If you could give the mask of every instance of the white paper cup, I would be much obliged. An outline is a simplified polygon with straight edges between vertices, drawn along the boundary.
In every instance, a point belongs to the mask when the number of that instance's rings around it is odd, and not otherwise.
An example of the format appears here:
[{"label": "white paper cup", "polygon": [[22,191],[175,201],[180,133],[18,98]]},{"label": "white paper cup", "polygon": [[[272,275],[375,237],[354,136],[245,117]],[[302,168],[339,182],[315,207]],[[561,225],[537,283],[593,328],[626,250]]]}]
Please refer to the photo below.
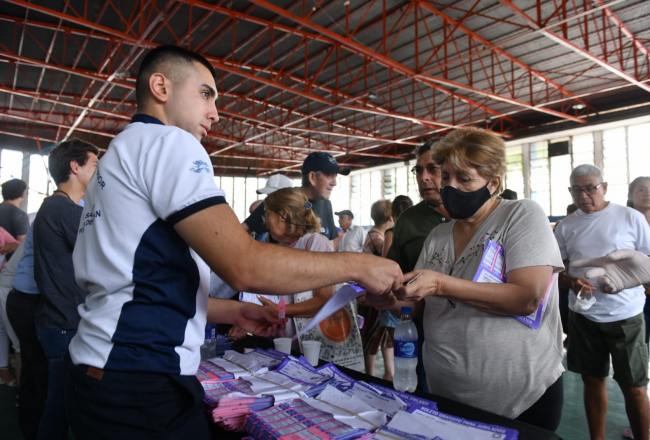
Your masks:
[{"label": "white paper cup", "polygon": [[288,354],[292,353],[291,352],[292,339],[290,338],[283,337],[279,338],[276,338],[273,340],[274,344],[275,350]]},{"label": "white paper cup", "polygon": [[319,362],[319,358],[321,345],[320,341],[309,340],[311,341],[303,341],[302,344],[303,352],[304,356],[309,363],[313,366],[317,366]]}]

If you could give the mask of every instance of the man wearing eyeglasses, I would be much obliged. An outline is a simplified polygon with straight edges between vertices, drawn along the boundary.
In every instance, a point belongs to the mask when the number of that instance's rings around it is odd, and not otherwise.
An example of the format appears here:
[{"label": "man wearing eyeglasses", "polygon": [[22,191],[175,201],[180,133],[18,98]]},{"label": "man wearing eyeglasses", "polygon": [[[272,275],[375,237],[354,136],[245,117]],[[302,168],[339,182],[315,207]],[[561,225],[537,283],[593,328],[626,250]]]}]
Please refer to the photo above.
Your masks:
[{"label": "man wearing eyeglasses", "polygon": [[[418,148],[416,155],[416,164],[410,171],[415,175],[419,192],[422,198],[421,202],[409,208],[401,214],[393,229],[393,242],[386,256],[399,264],[404,273],[411,272],[414,268],[419,256],[426,238],[433,228],[444,222],[449,218],[443,206],[440,194],[441,180],[441,170],[439,165],[435,164],[432,158],[433,142],[427,142]],[[423,330],[421,318],[414,318],[420,337],[420,344],[418,364],[418,390],[427,392],[426,378],[421,357],[421,349]]]},{"label": "man wearing eyeglasses", "polygon": [[431,230],[439,224],[445,221],[448,216],[442,204],[440,193],[440,184],[441,176],[440,167],[432,161],[432,143],[426,143],[419,147],[416,153],[416,165],[410,170],[415,175],[419,192],[422,198],[421,202],[409,208],[400,216],[393,229],[394,236],[392,245],[388,252],[387,257],[397,262],[405,273],[412,271],[417,261],[425,239]]},{"label": "man wearing eyeglasses", "polygon": [[606,201],[607,183],[603,181],[601,170],[593,165],[580,165],[571,172],[569,191],[578,210],[560,222],[554,232],[567,270],[560,275],[560,283],[570,288],[568,330],[568,348],[567,359],[568,369],[582,375],[584,386],[584,400],[591,439],[604,439],[607,402],[606,381],[609,371],[610,355],[614,371],[614,378],[618,383],[625,397],[626,410],[635,439],[648,439],[649,406],[647,393],[648,371],[648,350],[644,340],[643,308],[645,299],[643,285],[635,286],[610,295],[588,281],[585,274],[589,267],[572,267],[569,262],[606,256],[616,250],[631,249],[650,255],[650,229],[643,215],[632,209]]}]

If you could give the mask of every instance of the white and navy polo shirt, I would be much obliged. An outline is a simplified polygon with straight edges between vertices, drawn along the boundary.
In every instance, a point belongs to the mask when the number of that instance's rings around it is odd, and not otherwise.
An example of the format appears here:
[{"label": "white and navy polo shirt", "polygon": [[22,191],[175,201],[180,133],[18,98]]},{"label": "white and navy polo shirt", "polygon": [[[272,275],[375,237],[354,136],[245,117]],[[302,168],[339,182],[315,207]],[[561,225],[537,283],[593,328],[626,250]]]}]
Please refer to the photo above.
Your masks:
[{"label": "white and navy polo shirt", "polygon": [[119,371],[150,372],[189,375],[195,374],[200,360],[199,346],[203,343],[210,275],[209,267],[183,240],[174,230],[175,223],[205,208],[226,202],[223,193],[214,183],[211,161],[201,144],[189,133],[177,127],[164,125],[154,117],[137,114],[128,126],[112,140],[107,151],[98,164],[96,173],[88,187],[73,258],[76,280],[80,287],[89,293],[78,309],[81,319],[78,330],[69,347],[72,363]]}]

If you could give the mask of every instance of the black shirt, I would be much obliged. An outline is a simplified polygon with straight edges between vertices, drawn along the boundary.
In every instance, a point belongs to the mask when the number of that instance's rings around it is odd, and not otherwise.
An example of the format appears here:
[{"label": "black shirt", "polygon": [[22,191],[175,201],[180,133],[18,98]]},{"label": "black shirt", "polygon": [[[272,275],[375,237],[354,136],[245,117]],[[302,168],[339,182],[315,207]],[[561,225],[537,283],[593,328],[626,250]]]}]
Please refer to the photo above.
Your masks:
[{"label": "black shirt", "polygon": [[311,200],[312,204],[312,208],[316,214],[320,218],[321,226],[321,230],[320,232],[331,240],[337,237],[337,230],[334,222],[332,206],[330,200],[322,198],[315,201]]},{"label": "black shirt", "polygon": [[[331,240],[336,238],[337,233],[334,221],[331,202],[327,199],[322,198],[318,200],[309,200],[312,204],[312,208],[315,213],[320,219],[321,225],[321,229],[320,233],[326,236]],[[265,209],[262,202],[244,222],[248,227],[250,231],[255,233],[257,238],[268,231],[263,220]]]},{"label": "black shirt", "polygon": [[34,242],[34,275],[42,298],[37,309],[35,318],[37,325],[46,327],[66,329],[76,329],[80,319],[76,307],[85,300],[86,293],[75,283],[72,256],[82,213],[82,207],[76,204],[66,196],[56,194],[45,199],[35,218],[33,226]]}]

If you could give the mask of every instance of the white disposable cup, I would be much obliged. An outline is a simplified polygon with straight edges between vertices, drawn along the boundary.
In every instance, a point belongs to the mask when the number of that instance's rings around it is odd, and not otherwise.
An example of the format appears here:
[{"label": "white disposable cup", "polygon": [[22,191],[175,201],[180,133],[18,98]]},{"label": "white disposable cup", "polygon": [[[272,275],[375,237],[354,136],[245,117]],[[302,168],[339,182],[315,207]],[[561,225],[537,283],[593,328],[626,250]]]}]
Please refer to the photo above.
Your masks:
[{"label": "white disposable cup", "polygon": [[307,361],[313,366],[317,366],[319,362],[319,358],[321,345],[320,341],[309,340],[311,341],[303,341],[302,343],[303,353]]},{"label": "white disposable cup", "polygon": [[288,354],[290,354],[291,350],[292,340],[291,338],[282,337],[280,338],[276,338],[273,340],[274,344],[275,350]]}]

